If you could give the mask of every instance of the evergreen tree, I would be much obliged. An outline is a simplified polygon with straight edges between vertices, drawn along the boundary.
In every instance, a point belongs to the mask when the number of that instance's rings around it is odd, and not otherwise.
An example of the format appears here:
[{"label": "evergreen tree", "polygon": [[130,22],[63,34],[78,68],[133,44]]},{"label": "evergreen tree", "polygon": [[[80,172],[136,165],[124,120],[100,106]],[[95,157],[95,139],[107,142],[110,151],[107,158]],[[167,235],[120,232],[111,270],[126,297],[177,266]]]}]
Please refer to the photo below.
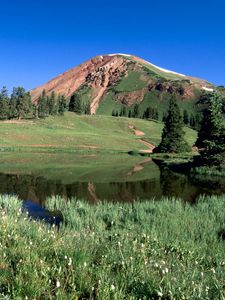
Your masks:
[{"label": "evergreen tree", "polygon": [[9,101],[9,118],[11,119],[16,118],[18,117],[17,108],[17,103],[16,99],[11,96],[10,100]]},{"label": "evergreen tree", "polygon": [[204,162],[209,165],[216,165],[225,164],[225,122],[224,117],[222,113],[222,105],[221,98],[215,92],[210,99],[208,108],[206,108],[203,114],[203,118],[196,143],[196,146],[203,150],[200,150],[201,156]]},{"label": "evergreen tree", "polygon": [[82,111],[81,98],[79,94],[76,93],[72,95],[70,100],[69,107],[69,111],[74,112],[80,114],[82,113]]},{"label": "evergreen tree", "polygon": [[9,104],[8,93],[6,87],[3,87],[0,93],[0,120],[5,120],[9,118]]},{"label": "evergreen tree", "polygon": [[140,111],[139,104],[135,103],[133,111],[133,116],[132,114],[133,118],[138,118],[140,115]]},{"label": "evergreen tree", "polygon": [[38,102],[38,117],[40,118],[44,118],[48,115],[48,111],[47,98],[45,90],[43,90],[42,95],[39,97]]},{"label": "evergreen tree", "polygon": [[55,110],[56,96],[54,91],[53,91],[50,96],[47,96],[46,113],[46,114],[53,115],[55,114]]},{"label": "evergreen tree", "polygon": [[84,113],[87,115],[91,115],[91,105],[89,100],[85,105],[84,108]]},{"label": "evergreen tree", "polygon": [[119,116],[122,117],[123,115],[123,109],[122,105],[120,111]]},{"label": "evergreen tree", "polygon": [[189,122],[190,126],[190,127],[195,129],[196,125],[195,116],[192,114],[191,114]]},{"label": "evergreen tree", "polygon": [[168,115],[165,122],[164,128],[162,134],[161,142],[158,147],[154,148],[154,152],[159,153],[178,153],[182,152],[191,151],[191,148],[184,139],[183,121],[177,101],[175,96],[173,96],[170,100]]},{"label": "evergreen tree", "polygon": [[123,106],[122,110],[122,114],[123,116],[127,116],[127,111],[126,106]]},{"label": "evergreen tree", "polygon": [[131,118],[132,116],[132,111],[130,109],[128,113],[128,118]]},{"label": "evergreen tree", "polygon": [[167,113],[163,112],[163,115],[162,122],[165,123],[167,118]]},{"label": "evergreen tree", "polygon": [[36,119],[38,118],[38,105],[34,104],[33,105],[33,118]]},{"label": "evergreen tree", "polygon": [[189,125],[189,118],[187,110],[184,110],[183,115],[183,121],[185,125]]},{"label": "evergreen tree", "polygon": [[58,107],[58,111],[59,115],[63,116],[65,111],[66,111],[67,105],[66,99],[64,95],[60,96],[59,94],[58,99],[58,103],[59,103]]},{"label": "evergreen tree", "polygon": [[22,87],[16,87],[18,88],[13,88],[12,97],[11,95],[11,100],[16,102],[13,102],[13,106],[10,107],[17,112],[13,112],[14,116],[12,117],[16,117],[19,119],[27,117],[32,113],[32,110],[33,108],[30,93],[25,91],[26,90]]}]

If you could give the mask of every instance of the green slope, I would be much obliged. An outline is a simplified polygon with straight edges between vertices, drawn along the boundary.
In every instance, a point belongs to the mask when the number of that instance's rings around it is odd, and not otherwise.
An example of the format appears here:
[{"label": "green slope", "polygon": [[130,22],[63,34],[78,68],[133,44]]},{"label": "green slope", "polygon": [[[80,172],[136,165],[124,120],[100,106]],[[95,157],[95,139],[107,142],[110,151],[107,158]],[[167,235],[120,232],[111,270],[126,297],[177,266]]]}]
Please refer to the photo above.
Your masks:
[{"label": "green slope", "polygon": [[[35,151],[39,150],[44,151],[74,151],[78,150],[86,152],[89,151],[103,151],[107,152],[112,151],[125,151],[145,149],[145,146],[138,141],[140,137],[136,137],[128,125],[132,125],[145,133],[144,138],[148,139],[152,144],[157,145],[160,140],[163,124],[159,122],[141,120],[141,119],[118,118],[107,116],[88,116],[84,115],[80,116],[67,112],[64,117],[50,117],[44,120],[39,120],[32,122],[25,121],[8,123],[6,122],[0,122],[0,148],[4,150],[8,149],[15,150],[20,148]],[[187,138],[192,145],[196,138],[196,132],[187,128]]]}]

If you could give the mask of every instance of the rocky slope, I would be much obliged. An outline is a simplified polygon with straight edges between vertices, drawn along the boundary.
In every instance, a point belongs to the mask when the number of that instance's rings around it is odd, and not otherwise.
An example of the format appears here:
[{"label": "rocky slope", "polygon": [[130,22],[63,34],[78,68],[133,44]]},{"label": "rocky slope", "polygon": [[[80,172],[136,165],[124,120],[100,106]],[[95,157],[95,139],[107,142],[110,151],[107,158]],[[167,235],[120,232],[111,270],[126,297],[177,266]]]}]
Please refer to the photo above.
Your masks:
[{"label": "rocky slope", "polygon": [[204,91],[212,91],[215,87],[206,81],[163,69],[135,56],[120,54],[112,54],[108,55],[98,56],[60,75],[43,85],[36,88],[31,91],[33,101],[35,104],[44,89],[48,95],[53,91],[58,94],[63,94],[68,98],[76,92],[80,94],[83,102],[91,101],[91,114],[100,113],[110,114],[112,109],[121,107],[123,105],[130,107],[135,103],[141,103],[145,108],[149,103],[156,107],[161,102],[168,99],[169,95],[175,93],[179,99],[183,103],[187,101],[195,102]]}]

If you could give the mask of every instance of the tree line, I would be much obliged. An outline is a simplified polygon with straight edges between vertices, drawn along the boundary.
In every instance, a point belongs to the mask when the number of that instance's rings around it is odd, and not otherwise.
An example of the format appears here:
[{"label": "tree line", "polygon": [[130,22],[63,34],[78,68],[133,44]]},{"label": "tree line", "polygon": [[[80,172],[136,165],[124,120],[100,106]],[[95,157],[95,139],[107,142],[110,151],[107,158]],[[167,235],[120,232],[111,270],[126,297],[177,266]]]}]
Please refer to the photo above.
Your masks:
[{"label": "tree line", "polygon": [[[151,106],[149,106],[145,109],[143,113],[140,112],[140,104],[136,103],[133,108],[129,108],[129,109],[124,105],[121,106],[120,110],[116,110],[116,109],[113,110],[111,115],[115,117],[139,118],[149,120],[159,120],[159,113],[158,109]],[[197,130],[200,128],[201,118],[200,114],[198,114],[194,115],[193,113],[189,114],[187,110],[183,110],[183,121],[184,125],[194,129]],[[161,119],[164,124],[165,122],[168,114],[167,112],[163,112],[162,119]]]},{"label": "tree line", "polygon": [[140,105],[137,103],[135,103],[133,108],[129,108],[129,109],[125,106],[123,105],[120,110],[121,111],[115,110],[112,111],[112,116],[117,117],[121,117],[136,118],[147,119],[151,119],[158,120],[159,118],[159,113],[157,109],[150,106],[146,108],[143,114],[140,111]]},{"label": "tree line", "polygon": [[68,99],[63,95],[57,94],[53,91],[49,96],[44,89],[36,102],[37,103],[32,103],[31,94],[22,87],[14,87],[11,94],[9,95],[7,88],[3,87],[0,92],[0,120],[21,119],[44,118],[51,116],[57,116],[55,115],[63,116],[65,111],[69,111],[74,112],[80,114],[91,114],[90,101],[83,105],[80,95],[76,94],[71,96],[68,105]]},{"label": "tree line", "polygon": [[38,99],[37,103],[32,103],[32,101],[30,93],[26,91],[23,87],[14,87],[12,91],[11,95],[9,95],[7,88],[3,87],[0,92],[0,120],[19,119],[45,118],[50,115],[64,115],[64,113],[67,108],[67,102],[66,98],[62,95],[56,95],[53,91],[49,97],[44,90],[41,95]]}]

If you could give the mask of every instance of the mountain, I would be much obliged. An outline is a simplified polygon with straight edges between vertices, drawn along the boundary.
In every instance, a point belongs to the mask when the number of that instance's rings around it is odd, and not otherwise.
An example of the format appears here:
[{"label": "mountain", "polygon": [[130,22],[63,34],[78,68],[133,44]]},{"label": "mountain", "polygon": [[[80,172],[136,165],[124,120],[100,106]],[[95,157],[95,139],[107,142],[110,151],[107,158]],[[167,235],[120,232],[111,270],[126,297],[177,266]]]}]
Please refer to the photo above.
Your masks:
[{"label": "mountain", "polygon": [[165,111],[168,106],[168,99],[175,93],[182,109],[193,110],[203,93],[213,91],[216,87],[205,80],[200,79],[188,76],[164,69],[157,66],[136,56],[125,54],[110,54],[95,57],[80,65],[60,75],[46,83],[32,90],[31,95],[35,104],[44,89],[48,95],[54,92],[58,94],[63,94],[68,98],[76,92],[82,96],[82,103],[91,102],[91,114],[111,114],[113,110],[120,110],[122,106],[131,107],[136,103],[140,103],[140,109],[142,113],[150,104],[154,108],[159,109],[161,115]]}]

